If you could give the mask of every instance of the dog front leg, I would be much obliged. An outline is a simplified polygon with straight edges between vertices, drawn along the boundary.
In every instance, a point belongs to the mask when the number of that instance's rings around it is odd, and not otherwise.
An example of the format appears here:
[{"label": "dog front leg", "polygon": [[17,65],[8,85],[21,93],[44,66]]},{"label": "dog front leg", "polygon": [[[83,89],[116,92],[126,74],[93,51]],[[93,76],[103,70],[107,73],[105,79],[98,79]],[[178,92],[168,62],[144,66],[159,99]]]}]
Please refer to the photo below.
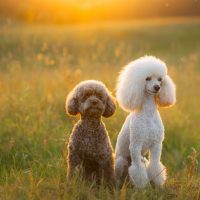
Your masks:
[{"label": "dog front leg", "polygon": [[131,165],[128,170],[129,171],[129,175],[133,183],[136,187],[141,188],[145,187],[148,182],[148,176],[145,164],[141,161],[142,159],[141,155],[142,145],[137,143],[131,143],[129,149],[130,149],[131,161]]},{"label": "dog front leg", "polygon": [[122,158],[124,157],[120,156],[116,158],[115,163],[115,172],[117,184],[117,188],[120,189],[121,189],[122,185],[124,184],[124,180],[129,177],[127,177],[128,173],[128,169],[129,165],[127,158]]},{"label": "dog front leg", "polygon": [[111,160],[105,161],[107,162],[100,163],[99,167],[101,172],[101,177],[110,188],[114,187],[115,183],[114,165],[114,161],[110,159]]},{"label": "dog front leg", "polygon": [[76,167],[80,164],[81,164],[81,160],[77,152],[75,152],[75,150],[73,148],[69,147],[69,150],[67,164],[67,178],[70,179],[73,175]]},{"label": "dog front leg", "polygon": [[149,164],[147,168],[149,179],[153,181],[155,185],[162,187],[164,185],[166,178],[166,169],[165,167],[160,161],[162,149],[162,143],[156,143],[150,150],[150,160]]}]

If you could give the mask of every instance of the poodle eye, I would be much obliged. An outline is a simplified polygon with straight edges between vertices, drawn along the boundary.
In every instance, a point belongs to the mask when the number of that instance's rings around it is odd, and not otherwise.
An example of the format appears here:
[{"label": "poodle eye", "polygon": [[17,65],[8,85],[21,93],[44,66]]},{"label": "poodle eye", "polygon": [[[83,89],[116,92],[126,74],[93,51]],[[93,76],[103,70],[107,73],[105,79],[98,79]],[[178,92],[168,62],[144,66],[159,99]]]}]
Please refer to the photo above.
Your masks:
[{"label": "poodle eye", "polygon": [[147,77],[146,80],[146,81],[150,81],[151,79],[151,77]]},{"label": "poodle eye", "polygon": [[96,96],[98,98],[101,100],[103,99],[102,95],[97,93]]},{"label": "poodle eye", "polygon": [[82,101],[85,101],[90,95],[89,94],[85,94],[82,99]]},{"label": "poodle eye", "polygon": [[159,79],[158,77],[158,81],[160,81],[161,83],[162,79],[161,76]]}]

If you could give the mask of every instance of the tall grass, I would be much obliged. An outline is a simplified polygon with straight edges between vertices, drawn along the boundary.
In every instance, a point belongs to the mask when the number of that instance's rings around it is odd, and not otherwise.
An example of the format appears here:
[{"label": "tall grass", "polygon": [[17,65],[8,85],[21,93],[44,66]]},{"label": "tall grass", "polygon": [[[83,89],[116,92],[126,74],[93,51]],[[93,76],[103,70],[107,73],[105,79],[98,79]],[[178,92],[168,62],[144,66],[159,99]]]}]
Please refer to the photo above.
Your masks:
[{"label": "tall grass", "polygon": [[[51,26],[2,23],[0,27],[0,199],[114,199],[118,197],[122,199],[200,199],[200,177],[198,164],[200,148],[200,120],[200,92],[199,88],[200,82],[200,21],[196,19],[195,21],[189,21],[185,24],[178,21],[170,21],[164,24],[150,22],[143,24],[138,23],[112,24],[93,26]],[[94,183],[84,183],[77,174],[72,182],[66,182],[66,143],[72,128],[78,118],[71,118],[66,115],[64,108],[65,98],[68,93],[79,81],[87,79],[97,79],[103,81],[111,91],[115,92],[116,79],[121,68],[130,61],[145,54],[152,54],[161,58],[168,64],[169,72],[177,86],[177,105],[169,109],[160,109],[165,128],[166,136],[163,149],[162,160],[168,170],[168,179],[164,190],[154,189],[149,186],[141,191],[131,187],[124,187],[120,194],[115,190],[112,195],[104,186],[97,188]],[[114,148],[119,131],[127,114],[118,107],[115,115],[108,119],[104,119]]]}]

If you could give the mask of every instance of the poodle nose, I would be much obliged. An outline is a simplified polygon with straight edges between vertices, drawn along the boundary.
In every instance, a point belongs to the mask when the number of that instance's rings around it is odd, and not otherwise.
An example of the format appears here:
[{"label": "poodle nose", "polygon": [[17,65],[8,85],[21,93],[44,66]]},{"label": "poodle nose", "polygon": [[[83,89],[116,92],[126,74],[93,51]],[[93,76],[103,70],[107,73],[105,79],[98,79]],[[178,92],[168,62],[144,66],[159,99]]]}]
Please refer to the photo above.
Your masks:
[{"label": "poodle nose", "polygon": [[92,99],[92,104],[95,105],[99,102],[98,101],[97,99]]},{"label": "poodle nose", "polygon": [[159,85],[155,85],[154,87],[155,91],[159,91],[160,87]]}]

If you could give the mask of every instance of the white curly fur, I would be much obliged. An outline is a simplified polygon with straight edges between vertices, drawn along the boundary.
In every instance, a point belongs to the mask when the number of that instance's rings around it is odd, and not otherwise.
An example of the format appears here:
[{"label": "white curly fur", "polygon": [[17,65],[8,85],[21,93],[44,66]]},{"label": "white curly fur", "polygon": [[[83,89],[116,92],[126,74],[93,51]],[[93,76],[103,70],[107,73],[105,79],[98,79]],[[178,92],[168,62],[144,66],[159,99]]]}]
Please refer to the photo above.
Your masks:
[{"label": "white curly fur", "polygon": [[[117,92],[117,99],[121,107],[125,110],[130,112],[126,119],[124,124],[118,137],[115,151],[116,155],[116,173],[118,186],[122,185],[124,178],[124,173],[128,172],[130,178],[134,185],[139,188],[144,188],[149,181],[153,181],[156,186],[163,186],[166,179],[166,170],[160,161],[162,146],[162,142],[164,138],[164,127],[159,113],[157,109],[158,106],[164,107],[173,105],[176,101],[175,86],[172,80],[167,74],[167,68],[164,62],[152,56],[145,56],[130,63],[123,69],[118,79]],[[143,157],[149,151],[149,160]],[[127,164],[129,161],[129,167]]]}]

